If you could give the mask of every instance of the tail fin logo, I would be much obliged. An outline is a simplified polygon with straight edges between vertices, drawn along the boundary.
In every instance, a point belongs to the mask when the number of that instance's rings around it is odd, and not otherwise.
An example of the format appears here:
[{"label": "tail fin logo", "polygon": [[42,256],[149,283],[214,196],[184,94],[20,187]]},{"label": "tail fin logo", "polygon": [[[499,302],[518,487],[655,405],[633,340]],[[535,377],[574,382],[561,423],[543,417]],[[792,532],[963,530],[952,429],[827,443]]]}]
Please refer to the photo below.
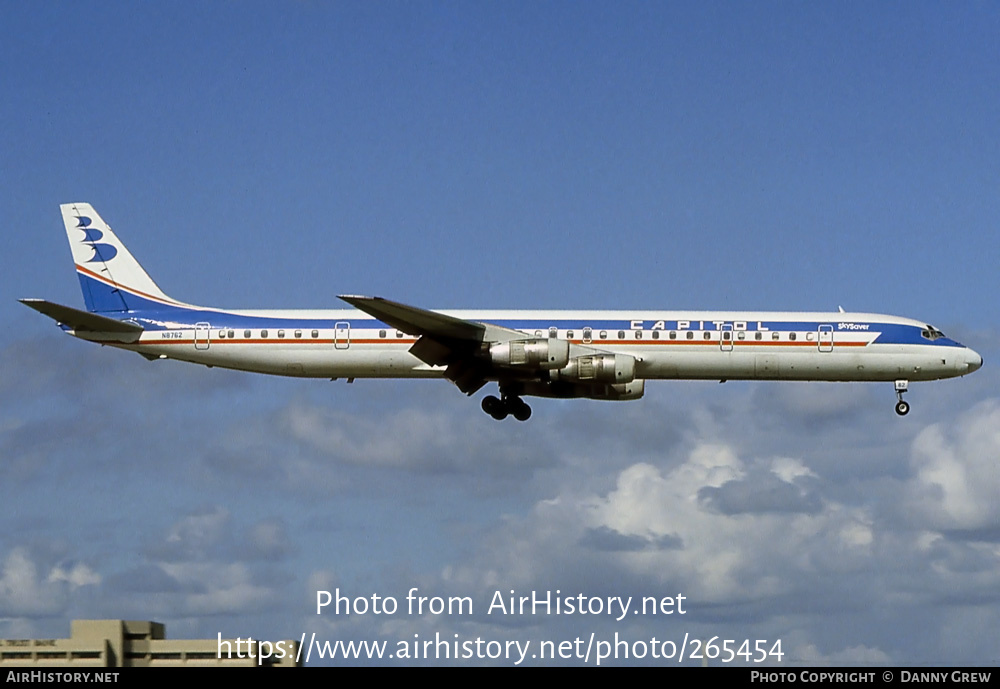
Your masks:
[{"label": "tail fin logo", "polygon": [[95,254],[88,262],[106,262],[112,260],[117,254],[117,250],[113,245],[104,243],[98,243],[103,237],[103,231],[95,228],[91,228],[92,219],[85,216],[76,216],[78,221],[77,228],[84,232],[83,242],[90,245],[94,250]]}]

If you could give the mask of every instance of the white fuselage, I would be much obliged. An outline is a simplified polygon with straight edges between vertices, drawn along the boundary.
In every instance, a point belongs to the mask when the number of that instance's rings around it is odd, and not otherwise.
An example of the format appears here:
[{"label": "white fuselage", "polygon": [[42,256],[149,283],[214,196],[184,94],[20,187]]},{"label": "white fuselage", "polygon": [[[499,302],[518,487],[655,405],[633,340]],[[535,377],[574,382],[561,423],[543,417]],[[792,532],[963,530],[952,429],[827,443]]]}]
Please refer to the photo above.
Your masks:
[{"label": "white fuselage", "polygon": [[[594,348],[636,358],[636,379],[732,379],[854,381],[931,380],[964,375],[980,367],[982,359],[970,349],[945,338],[924,341],[918,334],[929,327],[916,320],[875,314],[766,312],[586,311],[442,311],[463,320],[496,324],[523,332],[526,338],[559,338],[584,351]],[[406,378],[442,376],[445,367],[426,364],[408,351],[417,339],[388,326],[359,311],[232,311],[197,309],[189,322],[179,322],[178,313],[159,320],[156,314],[135,314],[137,322],[147,328],[136,343],[109,343],[154,358],[170,358],[212,366],[279,375],[338,378]]]}]

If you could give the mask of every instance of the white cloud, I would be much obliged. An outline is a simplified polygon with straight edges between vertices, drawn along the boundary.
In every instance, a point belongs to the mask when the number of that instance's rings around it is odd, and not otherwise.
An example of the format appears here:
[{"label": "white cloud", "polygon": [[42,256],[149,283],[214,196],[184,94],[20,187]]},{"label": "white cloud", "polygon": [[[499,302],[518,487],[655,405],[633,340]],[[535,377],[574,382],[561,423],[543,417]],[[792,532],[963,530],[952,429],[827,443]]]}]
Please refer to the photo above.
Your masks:
[{"label": "white cloud", "polygon": [[[757,604],[763,599],[780,599],[798,594],[817,571],[832,566],[838,571],[865,570],[876,538],[871,515],[864,509],[821,498],[801,482],[814,482],[819,478],[796,459],[782,458],[750,464],[740,459],[732,445],[706,441],[692,447],[683,462],[669,469],[639,462],[619,472],[614,487],[603,494],[567,494],[540,502],[523,521],[510,522],[487,544],[479,584],[486,587],[495,585],[522,586],[560,580],[571,570],[579,571],[572,577],[596,587],[607,585],[598,581],[646,582],[647,586],[678,588],[701,604]],[[753,499],[755,489],[764,496],[762,504],[747,502],[745,510],[726,514],[705,497],[707,491],[734,491],[734,485]],[[469,583],[476,578],[467,568],[458,567],[448,570],[451,580]],[[792,506],[774,504],[773,487],[785,489]]]},{"label": "white cloud", "polygon": [[252,573],[244,563],[228,563],[210,562],[205,563],[160,563],[161,568],[183,587],[184,591],[175,602],[176,608],[188,615],[210,615],[256,611],[271,604],[276,596],[271,588],[254,582]]},{"label": "white cloud", "polygon": [[228,511],[217,506],[212,511],[186,516],[171,526],[165,541],[172,546],[178,546],[183,545],[187,549],[199,551],[218,542],[223,536],[229,524],[230,518]]},{"label": "white cloud", "polygon": [[[749,470],[731,447],[705,443],[694,448],[685,464],[665,472],[649,465],[635,465],[620,473],[616,488],[604,496],[592,497],[584,514],[590,528],[607,527],[626,535],[644,535],[650,538],[672,537],[680,540],[681,547],[656,548],[624,556],[621,561],[632,573],[681,586],[704,603],[746,600],[762,596],[774,596],[799,588],[797,579],[814,567],[813,557],[833,550],[848,558],[864,558],[872,541],[869,518],[863,509],[812,499],[816,509],[777,509],[770,501],[771,486],[783,486],[791,498],[803,494],[803,488],[784,480],[771,468],[767,471]],[[713,489],[716,495],[745,483],[745,511],[727,514],[714,509],[711,501],[698,498]],[[777,463],[779,471],[789,476],[791,464],[786,458]],[[750,509],[755,490],[766,499],[764,503]],[[791,472],[801,477],[807,473],[800,470]]]},{"label": "white cloud", "polygon": [[511,435],[509,425],[485,424],[482,415],[473,409],[459,415],[434,407],[425,408],[420,403],[377,417],[299,402],[289,405],[273,422],[275,431],[285,444],[299,445],[307,450],[292,459],[295,475],[289,477],[295,485],[308,484],[337,486],[343,481],[342,472],[331,468],[331,459],[337,464],[371,468],[384,467],[433,474],[485,473],[523,478],[526,471],[553,464],[550,457],[531,451],[521,434]]},{"label": "white cloud", "polygon": [[916,474],[909,483],[909,508],[914,519],[932,529],[955,530],[1000,529],[1000,503],[996,499],[1000,492],[1000,401],[993,399],[983,402],[959,417],[954,424],[936,423],[922,431],[913,442],[910,463]]},{"label": "white cloud", "polygon": [[60,566],[55,567],[50,573],[48,579],[49,583],[62,582],[67,582],[73,588],[90,585],[96,585],[101,583],[102,577],[92,569],[83,563],[78,562],[67,568]]},{"label": "white cloud", "polygon": [[101,576],[85,564],[77,562],[71,565],[44,562],[49,558],[43,553],[24,547],[14,547],[4,560],[0,576],[0,616],[12,617],[55,614],[65,609],[73,592],[82,587],[100,584]]}]

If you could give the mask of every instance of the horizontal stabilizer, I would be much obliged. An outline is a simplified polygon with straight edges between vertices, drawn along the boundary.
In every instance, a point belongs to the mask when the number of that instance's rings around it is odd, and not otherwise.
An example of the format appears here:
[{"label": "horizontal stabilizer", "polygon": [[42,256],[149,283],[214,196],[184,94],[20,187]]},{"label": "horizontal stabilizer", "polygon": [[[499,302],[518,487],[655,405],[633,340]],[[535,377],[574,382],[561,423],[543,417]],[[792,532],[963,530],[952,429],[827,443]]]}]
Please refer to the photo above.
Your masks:
[{"label": "horizontal stabilizer", "polygon": [[83,311],[41,299],[19,299],[20,302],[37,311],[72,329],[79,335],[86,333],[98,333],[112,335],[112,337],[102,338],[125,342],[133,342],[138,340],[143,331],[143,327],[133,322],[119,320],[93,313]]}]

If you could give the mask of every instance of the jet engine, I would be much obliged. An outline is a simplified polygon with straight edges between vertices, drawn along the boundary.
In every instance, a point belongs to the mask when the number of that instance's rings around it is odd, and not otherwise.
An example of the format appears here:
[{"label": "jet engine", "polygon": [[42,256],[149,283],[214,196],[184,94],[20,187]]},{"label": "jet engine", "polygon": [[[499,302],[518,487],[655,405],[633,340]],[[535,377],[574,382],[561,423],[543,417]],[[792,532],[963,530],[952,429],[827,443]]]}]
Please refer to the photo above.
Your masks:
[{"label": "jet engine", "polygon": [[598,354],[594,355],[575,357],[564,367],[550,373],[550,379],[554,381],[571,381],[592,384],[597,383],[620,384],[629,383],[635,379],[635,372],[636,360],[633,356],[618,354]]},{"label": "jet engine", "polygon": [[489,354],[491,362],[497,366],[517,368],[550,370],[564,368],[569,362],[569,340],[551,338],[547,339],[535,339],[511,341],[497,344],[490,347]]}]

